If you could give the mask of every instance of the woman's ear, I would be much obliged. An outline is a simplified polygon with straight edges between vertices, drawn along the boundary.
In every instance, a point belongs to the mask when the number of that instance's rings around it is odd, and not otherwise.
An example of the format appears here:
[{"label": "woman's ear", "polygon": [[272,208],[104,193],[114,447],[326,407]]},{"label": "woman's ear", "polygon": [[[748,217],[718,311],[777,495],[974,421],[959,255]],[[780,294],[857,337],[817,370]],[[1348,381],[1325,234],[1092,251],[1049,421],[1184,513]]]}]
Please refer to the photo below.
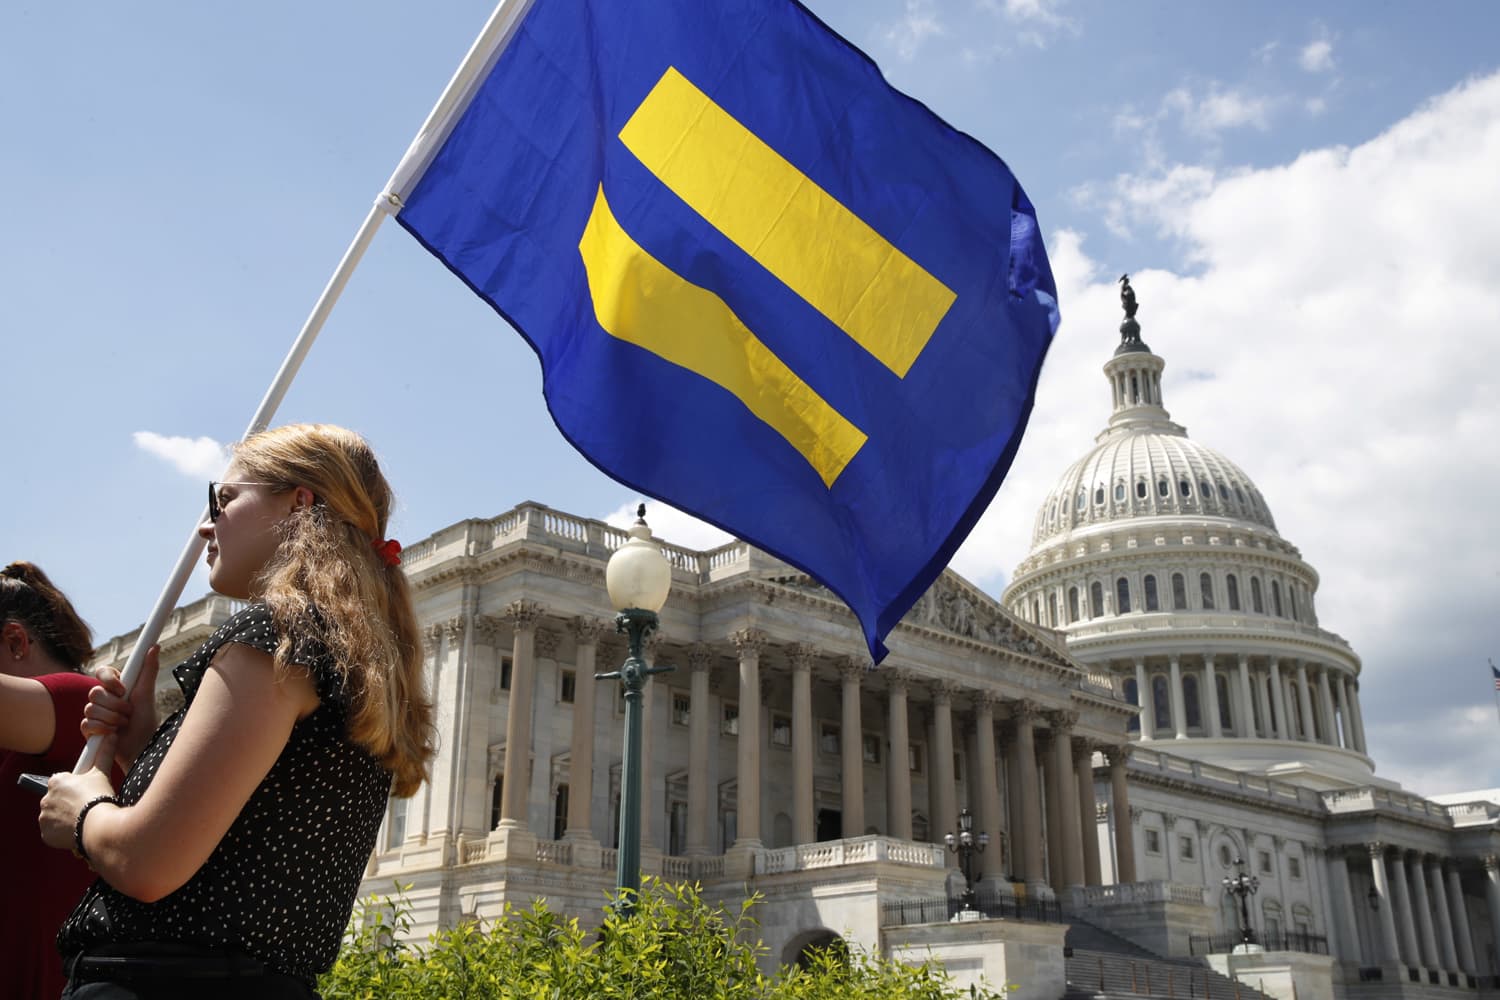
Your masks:
[{"label": "woman's ear", "polygon": [[7,621],[0,628],[0,648],[13,659],[20,660],[26,656],[31,639],[24,626],[14,621]]},{"label": "woman's ear", "polygon": [[306,487],[300,486],[295,489],[294,494],[295,500],[294,507],[297,509],[310,508],[315,503],[315,497],[312,491]]}]

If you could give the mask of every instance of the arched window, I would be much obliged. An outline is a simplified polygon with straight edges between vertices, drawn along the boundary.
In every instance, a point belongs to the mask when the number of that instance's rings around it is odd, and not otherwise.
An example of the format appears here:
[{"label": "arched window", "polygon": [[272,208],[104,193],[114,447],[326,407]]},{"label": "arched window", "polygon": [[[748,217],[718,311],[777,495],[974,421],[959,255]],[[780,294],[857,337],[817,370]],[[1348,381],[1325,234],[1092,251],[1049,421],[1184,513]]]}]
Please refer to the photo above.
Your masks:
[{"label": "arched window", "polygon": [[1116,614],[1124,614],[1131,611],[1129,584],[1127,578],[1121,576],[1116,583]]},{"label": "arched window", "polygon": [[[1131,705],[1139,706],[1139,691],[1136,679],[1130,678],[1125,680],[1123,687],[1124,699]],[[1140,727],[1140,718],[1139,713],[1133,713],[1130,718],[1127,728],[1128,732],[1138,732]]]},{"label": "arched window", "polygon": [[1293,620],[1298,620],[1298,614],[1297,589],[1295,583],[1291,582],[1288,586],[1288,596],[1290,616]]},{"label": "arched window", "polygon": [[1144,591],[1145,611],[1150,612],[1160,611],[1157,583],[1155,576],[1149,574],[1144,577],[1143,584]]},{"label": "arched window", "polygon": [[1143,500],[1147,497],[1148,489],[1145,480],[1139,480],[1136,484],[1136,497]]},{"label": "arched window", "polygon": [[1157,482],[1157,492],[1160,497],[1165,498],[1170,495],[1170,487],[1168,482],[1164,477]]},{"label": "arched window", "polygon": [[1174,573],[1172,576],[1173,610],[1185,610],[1187,606],[1185,579],[1182,573]]},{"label": "arched window", "polygon": [[1190,481],[1185,478],[1179,481],[1179,491],[1182,498],[1187,498],[1191,496],[1192,489]]},{"label": "arched window", "polygon": [[1076,510],[1080,512],[1084,511],[1086,507],[1086,490],[1080,489],[1077,494],[1076,501]]},{"label": "arched window", "polygon": [[1274,614],[1279,617],[1283,617],[1283,608],[1279,581],[1273,580],[1271,584],[1272,602]]},{"label": "arched window", "polygon": [[502,773],[495,776],[492,786],[490,827],[492,831],[498,827],[501,817],[504,778]]},{"label": "arched window", "polygon": [[1252,607],[1254,612],[1260,614],[1264,614],[1264,601],[1263,603],[1261,580],[1257,577],[1251,577],[1251,587]]},{"label": "arched window", "polygon": [[1172,728],[1171,707],[1168,680],[1164,675],[1157,675],[1152,678],[1152,696],[1155,722],[1157,729]]},{"label": "arched window", "polygon": [[1228,574],[1226,578],[1229,609],[1236,611],[1241,610],[1238,581],[1235,574]]},{"label": "arched window", "polygon": [[1095,504],[1102,505],[1105,500],[1105,490],[1102,485],[1098,485],[1095,490],[1094,499]]},{"label": "arched window", "polygon": [[1103,615],[1103,593],[1101,583],[1096,581],[1090,585],[1090,607],[1091,617],[1096,618]]},{"label": "arched window", "polygon": [[1049,627],[1054,628],[1058,627],[1057,601],[1055,592],[1049,593],[1048,608],[1048,623]]},{"label": "arched window", "polygon": [[1132,373],[1130,377],[1131,395],[1132,403],[1140,403],[1140,391],[1139,378],[1137,374]]},{"label": "arched window", "polygon": [[1213,489],[1209,482],[1205,479],[1199,481],[1199,492],[1200,498],[1206,502],[1212,499],[1214,495]]},{"label": "arched window", "polygon": [[1041,614],[1040,598],[1034,598],[1032,608],[1032,621],[1038,624],[1042,623]]},{"label": "arched window", "polygon": [[1078,588],[1075,586],[1069,588],[1068,595],[1068,620],[1070,624],[1078,621],[1080,616],[1080,601]]},{"label": "arched window", "polygon": [[1203,571],[1200,575],[1200,593],[1203,610],[1213,610],[1215,606],[1212,574]]},{"label": "arched window", "polygon": [[1126,486],[1122,483],[1116,483],[1114,490],[1114,499],[1117,501],[1124,501],[1126,494]]},{"label": "arched window", "polygon": [[1182,678],[1185,723],[1188,728],[1202,728],[1201,704],[1198,680],[1196,676],[1189,674]]},{"label": "arched window", "polygon": [[1227,731],[1232,728],[1232,721],[1228,680],[1224,673],[1217,673],[1215,679],[1215,686],[1217,695],[1219,719],[1222,729]]}]

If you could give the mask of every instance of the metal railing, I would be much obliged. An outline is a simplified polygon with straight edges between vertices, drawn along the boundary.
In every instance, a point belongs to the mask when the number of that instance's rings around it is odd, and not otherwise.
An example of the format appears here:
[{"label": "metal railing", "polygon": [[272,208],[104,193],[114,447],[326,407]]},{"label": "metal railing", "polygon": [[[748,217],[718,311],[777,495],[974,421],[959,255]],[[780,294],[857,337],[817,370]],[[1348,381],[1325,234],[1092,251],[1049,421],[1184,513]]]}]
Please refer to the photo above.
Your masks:
[{"label": "metal railing", "polygon": [[[962,896],[932,897],[891,901],[881,904],[881,927],[888,927],[930,923],[945,923],[952,920],[965,910],[965,901]],[[1054,902],[1043,900],[1026,900],[1007,895],[979,890],[971,908],[988,918],[1053,923],[1065,922],[1060,907]]]},{"label": "metal railing", "polygon": [[[1328,954],[1328,944],[1326,936],[1292,931],[1279,931],[1267,934],[1257,933],[1254,943],[1268,951],[1288,951],[1324,955]],[[1238,931],[1212,935],[1193,935],[1189,937],[1190,954],[1195,956],[1230,953],[1244,941]]]}]

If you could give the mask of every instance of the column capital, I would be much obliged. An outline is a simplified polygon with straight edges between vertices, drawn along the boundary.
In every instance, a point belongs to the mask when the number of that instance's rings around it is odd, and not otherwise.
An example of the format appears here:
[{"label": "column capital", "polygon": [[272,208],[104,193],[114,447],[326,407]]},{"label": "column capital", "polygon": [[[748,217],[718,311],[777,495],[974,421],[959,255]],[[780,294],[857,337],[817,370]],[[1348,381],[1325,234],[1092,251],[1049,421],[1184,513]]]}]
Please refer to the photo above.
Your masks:
[{"label": "column capital", "polygon": [[1175,813],[1161,812],[1161,817],[1163,822],[1164,830],[1169,833],[1173,831],[1179,818]]},{"label": "column capital", "polygon": [[1080,715],[1079,711],[1068,709],[1059,709],[1046,712],[1047,720],[1055,730],[1070,730],[1078,722]]},{"label": "column capital", "polygon": [[424,646],[428,652],[435,652],[443,633],[443,629],[440,624],[434,623],[426,626],[422,629],[422,637]]},{"label": "column capital", "polygon": [[549,659],[554,658],[560,645],[561,634],[555,630],[538,628],[535,632],[535,643],[536,653],[539,658]]},{"label": "column capital", "polygon": [[746,627],[731,632],[729,637],[736,647],[742,659],[749,656],[758,656],[768,643],[769,637],[764,631],[751,627]]},{"label": "column capital", "polygon": [[954,695],[962,690],[960,686],[949,681],[942,680],[931,683],[930,688],[934,705],[951,707]]},{"label": "column capital", "polygon": [[579,645],[588,644],[596,644],[609,628],[608,624],[602,620],[591,616],[577,616],[570,621],[569,628]]},{"label": "column capital", "polygon": [[505,624],[500,616],[484,614],[474,616],[473,625],[476,638],[481,642],[487,645],[494,646],[497,639]]},{"label": "column capital", "polygon": [[783,651],[786,656],[791,667],[794,672],[809,672],[818,651],[817,647],[808,643],[792,643],[783,647]]},{"label": "column capital", "polygon": [[998,692],[988,689],[976,689],[971,691],[971,695],[973,706],[976,712],[987,711],[993,716],[994,710],[1006,700]]},{"label": "column capital", "polygon": [[463,634],[465,622],[463,616],[455,616],[445,620],[441,624],[444,634],[450,641],[461,638]]},{"label": "column capital", "polygon": [[690,670],[694,673],[707,671],[712,665],[714,654],[713,647],[705,643],[695,643],[687,649],[687,658]]},{"label": "column capital", "polygon": [[1018,723],[1025,722],[1034,723],[1042,716],[1042,708],[1040,704],[1029,699],[1019,699],[1011,702],[1010,717]]},{"label": "column capital", "polygon": [[898,667],[894,668],[882,668],[881,672],[887,680],[887,686],[889,693],[899,693],[904,694],[908,692],[913,682],[912,674],[904,668]]},{"label": "column capital", "polygon": [[1373,861],[1382,859],[1386,851],[1386,845],[1382,842],[1372,841],[1365,844],[1369,858]]},{"label": "column capital", "polygon": [[1129,818],[1132,823],[1137,823],[1142,818],[1144,811],[1142,807],[1132,804],[1129,808]]},{"label": "column capital", "polygon": [[[644,636],[642,640],[643,651],[648,659],[654,662],[655,658],[663,643],[663,635],[659,629],[653,629]],[[539,640],[541,634],[539,631]]]},{"label": "column capital", "polygon": [[836,666],[841,678],[847,682],[852,680],[857,683],[861,681],[866,673],[871,669],[866,658],[855,655],[846,655],[838,658]]},{"label": "column capital", "polygon": [[518,599],[507,604],[502,613],[502,617],[513,630],[518,632],[531,631],[536,628],[543,613],[543,607],[537,602],[524,599]]},{"label": "column capital", "polygon": [[1489,854],[1482,857],[1482,862],[1486,873],[1493,874],[1500,871],[1500,856],[1493,854]]},{"label": "column capital", "polygon": [[1103,747],[1107,759],[1112,767],[1117,766],[1127,766],[1131,750],[1131,744],[1119,744]]},{"label": "column capital", "polygon": [[1072,741],[1072,753],[1076,764],[1087,759],[1091,761],[1093,753],[1097,747],[1094,741],[1088,738],[1075,736]]}]

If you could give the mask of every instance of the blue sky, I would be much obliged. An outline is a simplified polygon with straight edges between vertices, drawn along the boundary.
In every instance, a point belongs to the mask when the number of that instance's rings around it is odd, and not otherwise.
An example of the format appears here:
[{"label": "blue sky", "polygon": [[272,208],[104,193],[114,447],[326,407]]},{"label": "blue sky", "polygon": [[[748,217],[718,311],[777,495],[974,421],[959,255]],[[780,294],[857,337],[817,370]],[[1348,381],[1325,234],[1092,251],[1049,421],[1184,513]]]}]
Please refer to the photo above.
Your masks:
[{"label": "blue sky", "polygon": [[[1500,543],[1491,508],[1499,491],[1500,371],[1500,7],[1477,0],[1442,5],[1364,3],[1130,4],[1044,0],[813,0],[811,9],[879,62],[890,80],[1005,157],[1037,206],[1059,278],[1063,321],[1016,470],[954,566],[997,596],[1028,546],[1033,513],[1057,475],[1088,447],[1108,414],[1102,365],[1116,337],[1115,276],[1135,273],[1146,341],[1167,359],[1166,402],[1175,419],[1245,468],[1264,490],[1282,531],[1321,573],[1320,619],[1363,655],[1367,724],[1380,771],[1424,793],[1500,784],[1496,712],[1484,658],[1500,655]],[[103,639],[143,619],[203,502],[206,461],[180,439],[237,439],[343,248],[490,10],[483,0],[431,4],[272,2],[250,6],[11,3],[0,16],[0,180],[8,194],[0,253],[0,319],[9,431],[0,556],[37,560],[72,594]],[[526,345],[395,225],[386,225],[349,287],[277,418],[349,424],[376,443],[403,503],[393,533],[409,542],[462,518],[490,516],[529,498],[587,516],[615,515],[635,499],[568,449],[542,407],[538,366]],[[713,534],[662,511],[659,532],[687,544],[711,542]]]}]

